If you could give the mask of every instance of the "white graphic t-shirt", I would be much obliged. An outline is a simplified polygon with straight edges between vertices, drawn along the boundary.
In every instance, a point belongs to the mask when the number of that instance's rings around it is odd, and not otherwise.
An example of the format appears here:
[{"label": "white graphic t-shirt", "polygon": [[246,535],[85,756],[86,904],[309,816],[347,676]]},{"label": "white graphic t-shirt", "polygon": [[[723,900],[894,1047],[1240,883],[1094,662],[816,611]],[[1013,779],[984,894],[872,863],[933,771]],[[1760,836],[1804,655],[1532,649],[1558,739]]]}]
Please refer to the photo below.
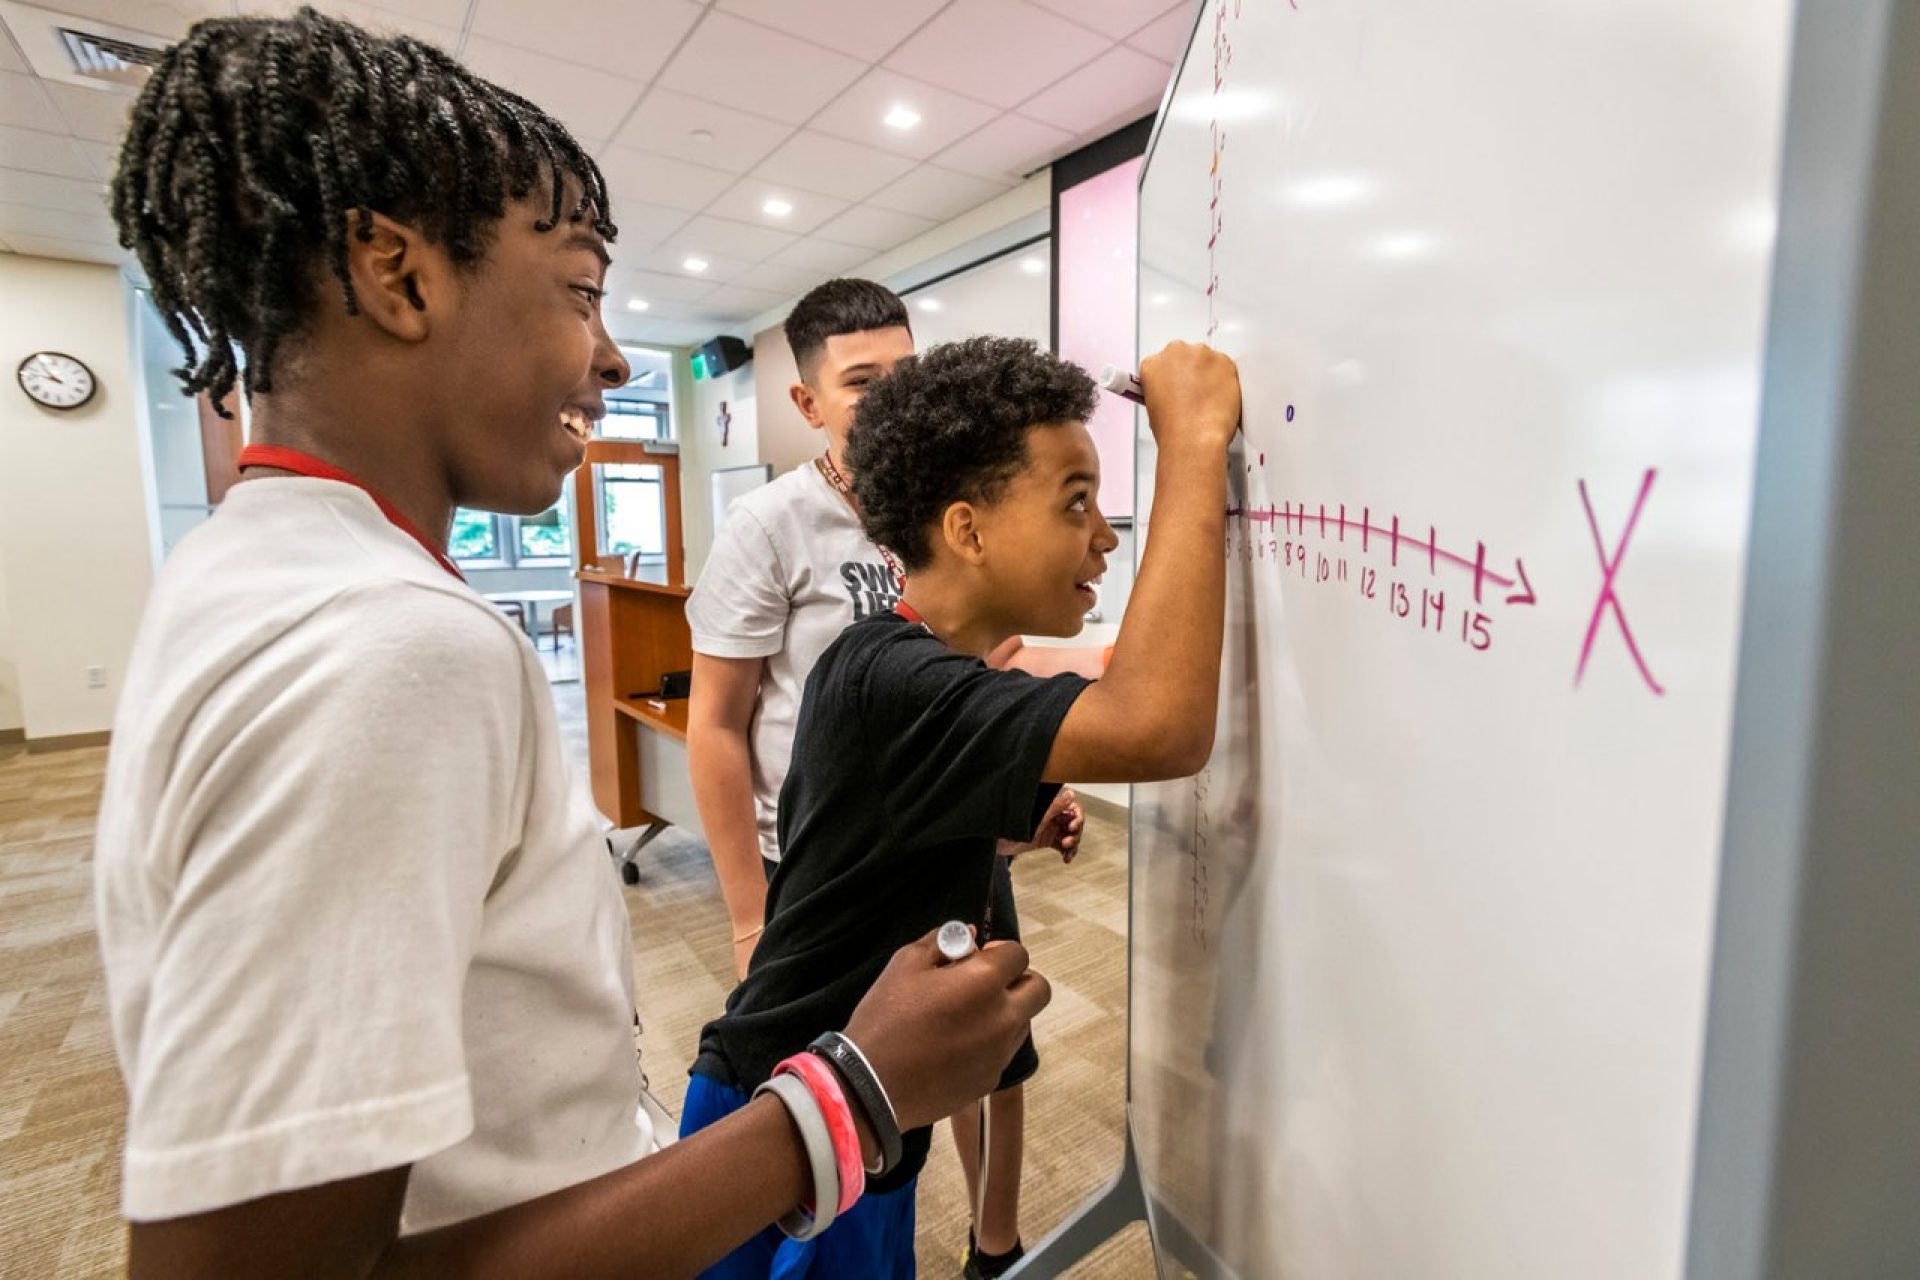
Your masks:
[{"label": "white graphic t-shirt", "polygon": [[716,658],[766,658],[750,732],[753,784],[761,854],[771,862],[779,859],[776,824],[778,798],[788,767],[805,680],[823,652],[849,623],[891,609],[899,596],[893,575],[878,549],[867,538],[850,506],[811,461],[735,501],[689,600],[686,611],[695,651]]}]

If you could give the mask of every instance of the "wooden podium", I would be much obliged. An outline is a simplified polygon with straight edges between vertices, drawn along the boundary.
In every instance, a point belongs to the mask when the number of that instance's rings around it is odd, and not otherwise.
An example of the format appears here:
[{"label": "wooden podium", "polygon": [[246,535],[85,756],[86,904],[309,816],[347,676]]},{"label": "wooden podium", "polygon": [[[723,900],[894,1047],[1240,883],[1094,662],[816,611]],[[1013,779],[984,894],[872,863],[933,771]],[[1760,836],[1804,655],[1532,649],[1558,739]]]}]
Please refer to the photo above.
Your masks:
[{"label": "wooden podium", "polygon": [[[582,651],[592,790],[598,809],[619,828],[649,827],[627,856],[669,823],[698,829],[685,768],[686,698],[664,701],[653,698],[665,673],[691,668],[691,634],[683,611],[690,589],[685,583],[678,449],[655,442],[596,440],[588,445],[585,462],[575,475],[576,569],[580,595],[579,635]],[[664,567],[630,576],[624,555],[602,551],[599,492],[604,467],[656,467],[660,473],[665,530]],[[629,862],[623,868],[630,882],[637,878]]]}]

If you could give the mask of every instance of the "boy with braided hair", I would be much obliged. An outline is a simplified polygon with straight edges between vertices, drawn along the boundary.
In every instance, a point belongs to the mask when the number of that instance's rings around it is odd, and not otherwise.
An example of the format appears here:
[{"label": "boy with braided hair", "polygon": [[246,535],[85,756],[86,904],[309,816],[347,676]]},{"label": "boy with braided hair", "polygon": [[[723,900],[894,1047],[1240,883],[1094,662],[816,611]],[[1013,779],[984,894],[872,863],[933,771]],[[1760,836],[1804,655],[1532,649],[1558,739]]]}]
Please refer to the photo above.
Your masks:
[{"label": "boy with braided hair", "polygon": [[[598,168],[561,125],[421,42],[375,37],[306,9],[290,20],[210,19],[165,54],[137,103],[113,190],[113,213],[186,357],[180,381],[228,411],[241,384],[254,409],[242,484],[170,557],[149,600],[116,719],[96,851],[96,898],[113,1037],[129,1096],[123,1191],[134,1275],[687,1275],[814,1195],[837,1168],[780,1099],[759,1097],[724,1126],[657,1153],[634,1051],[630,928],[590,802],[570,781],[543,672],[526,640],[466,585],[444,551],[455,505],[530,514],[551,506],[627,366],[599,314],[614,220]],[[904,1125],[930,1124],[990,1086],[1048,993],[1015,945],[942,969],[930,935],[907,948],[847,1026]],[[838,1101],[869,1159],[887,1128]]]}]

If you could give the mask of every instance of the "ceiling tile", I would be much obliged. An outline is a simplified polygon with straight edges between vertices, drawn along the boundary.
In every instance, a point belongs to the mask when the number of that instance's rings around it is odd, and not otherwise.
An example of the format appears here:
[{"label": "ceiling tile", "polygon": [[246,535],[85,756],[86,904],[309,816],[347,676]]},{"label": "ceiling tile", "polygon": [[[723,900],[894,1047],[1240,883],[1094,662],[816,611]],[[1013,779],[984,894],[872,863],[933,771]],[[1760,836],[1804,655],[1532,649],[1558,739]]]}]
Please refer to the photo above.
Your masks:
[{"label": "ceiling tile", "polygon": [[551,57],[478,36],[468,36],[463,57],[467,65],[478,74],[518,93],[562,121],[577,137],[597,141],[611,137],[642,92],[643,82]]},{"label": "ceiling tile", "polygon": [[1103,125],[1135,118],[1157,107],[1172,71],[1168,64],[1121,45],[1020,105],[1020,114],[1085,135]]},{"label": "ceiling tile", "polygon": [[14,252],[37,256],[109,264],[120,264],[130,261],[131,255],[115,245],[20,233],[9,230],[5,234],[5,242]]},{"label": "ceiling tile", "polygon": [[740,221],[703,215],[693,219],[666,241],[664,248],[710,259],[717,255],[756,263],[799,239],[793,233]]},{"label": "ceiling tile", "polygon": [[31,75],[0,72],[0,124],[60,134],[67,133],[67,127],[48,99],[40,82]]},{"label": "ceiling tile", "polygon": [[800,5],[791,0],[720,0],[719,9],[802,38],[827,43],[869,63],[880,59],[943,5],[947,0],[889,0],[879,5],[870,0],[810,0]]},{"label": "ceiling tile", "polygon": [[696,345],[714,337],[716,331],[712,321],[704,319],[652,319],[644,317],[631,317],[609,327],[616,340],[679,347]]},{"label": "ceiling tile", "polygon": [[779,264],[769,261],[754,266],[740,276],[736,283],[741,286],[768,290],[785,297],[796,297],[828,277],[822,273]]},{"label": "ceiling tile", "polygon": [[[748,171],[792,132],[791,126],[770,119],[697,99],[657,86],[650,91],[616,138],[621,145],[669,155],[736,174]],[[709,134],[707,138],[694,137],[697,131]]]},{"label": "ceiling tile", "polygon": [[957,0],[886,59],[885,66],[911,76],[1004,107],[1012,106],[1092,59],[1110,45],[1105,38],[1048,12],[1014,0]]},{"label": "ceiling tile", "polygon": [[117,233],[111,220],[104,214],[85,214],[21,204],[0,203],[0,234],[6,234],[10,241],[24,235],[71,239],[110,245],[116,243]]},{"label": "ceiling tile", "polygon": [[614,220],[619,232],[615,257],[654,246],[685,224],[690,215],[688,211],[637,199],[625,199],[617,188],[611,191]]},{"label": "ceiling tile", "polygon": [[647,301],[651,308],[670,302],[692,302],[716,287],[711,280],[682,274],[671,274],[634,269],[617,269],[609,285],[608,312],[623,310],[630,298],[637,297]]},{"label": "ceiling tile", "polygon": [[73,138],[71,144],[88,166],[91,175],[104,181],[110,181],[118,165],[120,146],[117,142],[100,142]]},{"label": "ceiling tile", "polygon": [[[715,284],[727,283],[734,280],[752,264],[746,260],[706,251],[691,252],[682,248],[663,246],[638,256],[633,260],[636,267],[684,279]],[[682,264],[689,256],[696,256],[708,264],[707,269],[700,272],[687,271]]]},{"label": "ceiling tile", "polygon": [[555,3],[551,0],[477,0],[469,30],[475,34],[642,81],[651,80],[702,13],[703,6],[690,0],[622,0],[618,3]]},{"label": "ceiling tile", "polygon": [[[752,177],[742,179],[706,208],[708,213],[801,235],[811,232],[823,222],[848,207],[847,201]],[[785,215],[776,217],[765,212],[766,203],[776,198],[792,207]]]},{"label": "ceiling tile", "polygon": [[107,198],[104,185],[93,179],[79,179],[11,170],[0,174],[0,197],[11,203],[25,204],[59,211],[108,217]]},{"label": "ceiling tile", "polygon": [[843,244],[820,238],[807,238],[775,254],[768,260],[769,264],[791,267],[820,274],[822,278],[845,271],[874,257],[873,251],[865,247]]},{"label": "ceiling tile", "polygon": [[617,208],[625,198],[693,212],[703,209],[735,179],[732,174],[674,158],[615,145],[603,149],[597,158]]},{"label": "ceiling tile", "polygon": [[871,206],[943,221],[974,208],[1008,189],[1009,183],[981,178],[929,165],[922,165],[874,195],[867,201]]},{"label": "ceiling tile", "polygon": [[130,94],[67,83],[43,81],[67,127],[77,136],[94,141],[117,143],[124,134],[126,119],[135,98]]},{"label": "ceiling tile", "polygon": [[[1115,39],[1128,36],[1168,11],[1168,0],[1029,0],[1034,3],[1059,15]],[[1191,17],[1191,6],[1182,2],[1176,6],[1186,16]]]},{"label": "ceiling tile", "polygon": [[1183,4],[1177,6],[1162,17],[1132,35],[1126,42],[1129,46],[1173,64],[1178,64],[1186,49],[1195,27],[1195,14],[1189,6]]},{"label": "ceiling tile", "polygon": [[820,233],[825,239],[863,246],[874,251],[886,251],[937,225],[935,220],[859,204],[823,226]]},{"label": "ceiling tile", "polygon": [[860,200],[914,166],[910,159],[804,129],[786,142],[753,171],[756,177],[850,200]]},{"label": "ceiling tile", "polygon": [[935,157],[936,163],[943,167],[987,177],[1021,177],[1071,149],[1075,138],[1071,132],[1008,113]]},{"label": "ceiling tile", "polygon": [[356,0],[240,0],[239,12],[250,15],[290,17],[309,2],[322,13],[351,22],[376,35],[385,36],[406,35],[428,42],[450,53],[458,48],[465,7],[449,21],[436,20],[436,6],[430,4],[415,8],[382,7]]},{"label": "ceiling tile", "polygon": [[702,307],[736,320],[744,320],[778,305],[786,300],[787,294],[743,287],[736,285],[727,285],[716,289],[700,302]]},{"label": "ceiling tile", "polygon": [[[40,174],[52,174],[70,178],[93,178],[93,170],[68,137],[0,124],[0,167]],[[0,172],[0,198],[19,199],[12,192],[9,175]]]},{"label": "ceiling tile", "polygon": [[[922,160],[972,131],[998,114],[993,107],[886,69],[875,67],[810,122],[808,128]],[[921,116],[920,122],[907,130],[894,129],[883,122],[894,106],[906,106]]]},{"label": "ceiling tile", "polygon": [[724,13],[710,12],[660,75],[660,85],[696,96],[723,99],[748,111],[796,125],[806,120],[862,74],[865,62]]},{"label": "ceiling tile", "polygon": [[229,15],[232,11],[231,0],[49,0],[42,8],[148,33],[172,41],[184,36],[192,23],[204,17]]},{"label": "ceiling tile", "polygon": [[402,11],[413,17],[445,27],[458,29],[464,25],[471,0],[376,0],[373,7],[390,11]]}]

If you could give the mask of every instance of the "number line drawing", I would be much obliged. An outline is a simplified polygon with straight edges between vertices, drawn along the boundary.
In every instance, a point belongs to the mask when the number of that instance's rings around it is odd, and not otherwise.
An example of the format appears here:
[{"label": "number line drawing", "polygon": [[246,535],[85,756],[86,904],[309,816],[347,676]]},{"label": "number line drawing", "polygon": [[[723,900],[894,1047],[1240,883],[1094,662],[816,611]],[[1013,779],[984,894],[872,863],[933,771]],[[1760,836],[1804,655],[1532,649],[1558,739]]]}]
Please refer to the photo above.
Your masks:
[{"label": "number line drawing", "polygon": [[1610,608],[1630,654],[1644,681],[1656,696],[1664,696],[1665,690],[1652,674],[1634,637],[1615,587],[1619,569],[1656,477],[1656,468],[1647,468],[1627,521],[1611,556],[1607,553],[1585,480],[1578,481],[1579,492],[1602,572],[1602,580],[1585,635],[1575,676],[1575,688],[1580,686],[1600,629],[1603,614]]},{"label": "number line drawing", "polygon": [[[1431,524],[1427,540],[1401,533],[1400,516],[1394,514],[1386,528],[1372,524],[1370,507],[1364,507],[1358,522],[1347,516],[1344,504],[1340,504],[1337,515],[1337,540],[1344,541],[1347,528],[1357,528],[1361,533],[1361,551],[1369,550],[1371,536],[1377,534],[1390,540],[1390,563],[1397,567],[1401,544],[1427,552],[1430,573],[1436,573],[1440,561],[1473,572],[1476,603],[1481,599],[1484,584],[1490,583],[1502,589],[1519,588],[1506,597],[1506,603],[1528,605],[1537,601],[1521,560],[1514,559],[1514,576],[1506,576],[1487,567],[1485,543],[1476,543],[1476,554],[1470,558],[1447,550],[1437,542],[1437,532]],[[1304,502],[1296,504],[1289,500],[1276,507],[1229,507],[1226,517],[1243,519],[1254,524],[1279,524],[1286,533],[1304,536],[1312,523],[1325,538],[1328,519],[1325,504],[1318,504],[1312,513]]]}]

